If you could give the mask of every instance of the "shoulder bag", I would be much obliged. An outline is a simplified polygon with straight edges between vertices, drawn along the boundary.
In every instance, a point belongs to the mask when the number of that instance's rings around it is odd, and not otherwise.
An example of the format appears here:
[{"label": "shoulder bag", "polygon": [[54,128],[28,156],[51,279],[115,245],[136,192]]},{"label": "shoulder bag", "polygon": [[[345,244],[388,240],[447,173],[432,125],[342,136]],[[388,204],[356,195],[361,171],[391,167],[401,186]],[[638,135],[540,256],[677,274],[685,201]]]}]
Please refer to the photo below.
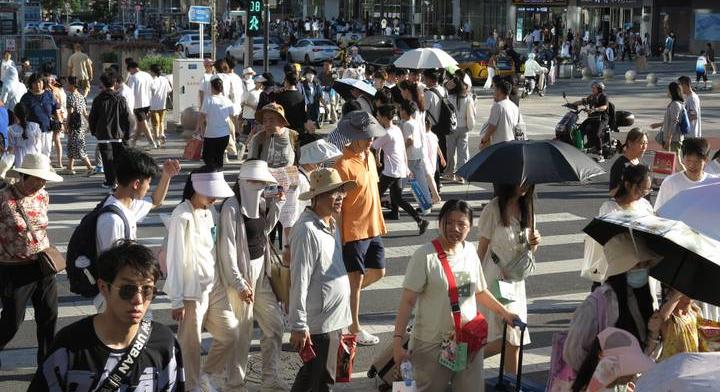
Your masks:
[{"label": "shoulder bag", "polygon": [[138,332],[125,353],[99,387],[95,390],[99,392],[114,392],[120,390],[123,381],[138,362],[137,359],[142,353],[146,345],[150,338],[152,330],[152,322],[145,319],[141,323]]},{"label": "shoulder bag", "polygon": [[515,140],[526,140],[528,139],[526,133],[526,125],[524,120],[518,108],[518,122],[513,128],[513,129]]},{"label": "shoulder bag", "polygon": [[[54,246],[50,245],[49,247],[43,250],[38,253],[38,260],[41,272],[45,276],[50,276],[66,269],[66,260],[62,253]],[[26,230],[33,238],[37,242],[39,242],[34,230],[33,229],[30,221],[21,203],[22,198],[16,198],[16,204],[17,212],[21,215],[26,224]],[[15,192],[12,193],[17,196]]]},{"label": "shoulder bag", "polygon": [[455,354],[453,359],[446,355],[447,350],[443,347],[439,360],[440,363],[454,371],[461,371],[467,367],[468,358],[472,358],[474,353],[478,351],[487,343],[488,329],[488,324],[483,314],[478,311],[475,318],[462,325],[458,291],[455,278],[445,252],[442,247],[439,240],[435,239],[432,243],[441,262],[448,284],[448,295],[450,300],[451,310],[455,328]]},{"label": "shoulder bag", "polygon": [[283,262],[283,255],[272,242],[268,240],[267,243],[266,257],[269,257],[270,272],[269,277],[272,289],[278,301],[289,305],[290,291],[290,267]]}]

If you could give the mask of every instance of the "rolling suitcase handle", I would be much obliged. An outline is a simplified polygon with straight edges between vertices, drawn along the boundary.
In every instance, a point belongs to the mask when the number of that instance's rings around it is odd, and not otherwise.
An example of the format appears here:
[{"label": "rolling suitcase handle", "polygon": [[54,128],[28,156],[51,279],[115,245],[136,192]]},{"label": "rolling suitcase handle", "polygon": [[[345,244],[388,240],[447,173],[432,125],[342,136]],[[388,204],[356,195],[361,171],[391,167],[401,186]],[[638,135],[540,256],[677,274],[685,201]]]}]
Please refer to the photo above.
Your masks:
[{"label": "rolling suitcase handle", "polygon": [[[522,362],[523,364],[523,350],[524,336],[527,324],[518,319],[513,321],[513,326],[520,328],[521,332],[519,351],[519,356],[515,392],[521,392]],[[503,335],[501,348],[498,381],[495,387],[495,391],[506,391],[508,390],[505,383],[504,375],[505,348],[507,341],[507,324],[504,323]]]}]

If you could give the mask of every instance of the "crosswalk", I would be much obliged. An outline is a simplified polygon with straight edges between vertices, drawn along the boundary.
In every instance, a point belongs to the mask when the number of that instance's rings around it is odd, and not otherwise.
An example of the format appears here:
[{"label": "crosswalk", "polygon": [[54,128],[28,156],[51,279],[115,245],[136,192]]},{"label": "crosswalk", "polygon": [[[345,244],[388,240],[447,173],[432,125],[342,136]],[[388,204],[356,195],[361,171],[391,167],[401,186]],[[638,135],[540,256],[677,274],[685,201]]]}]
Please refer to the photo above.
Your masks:
[{"label": "crosswalk", "polygon": [[[571,276],[578,281],[581,262],[583,236],[579,230],[589,221],[589,216],[579,216],[568,212],[556,211],[545,213],[539,213],[536,218],[538,228],[543,235],[535,274],[528,279],[528,307],[531,331],[534,315],[552,312],[571,313],[587,294],[587,288],[568,291],[563,282]],[[402,288],[403,276],[408,260],[413,253],[437,234],[437,215],[440,206],[435,206],[428,218],[431,224],[426,234],[421,237],[417,235],[417,224],[401,212],[401,220],[387,222],[388,234],[385,240],[388,269],[386,277],[364,290],[361,312],[361,322],[366,330],[381,337],[381,344],[388,344],[394,327],[397,304]],[[50,190],[51,206],[49,233],[54,242],[61,250],[65,249],[70,235],[82,216],[97,204],[104,192],[98,188],[79,198],[70,186],[56,190]],[[157,212],[153,211],[139,226],[140,242],[153,248],[161,246],[165,235],[159,213],[169,213],[180,200],[183,184],[181,180],[173,181],[163,208]],[[78,319],[96,313],[92,301],[69,293],[66,276],[60,273],[58,280],[65,289],[60,297],[59,316],[59,326],[63,326]],[[446,184],[443,188],[443,200],[458,198],[468,201],[478,213],[491,196],[491,191],[486,187],[475,184]],[[6,349],[0,353],[3,368],[31,368],[35,366],[35,346]],[[546,371],[549,366],[550,347],[548,341],[543,345],[528,346],[524,359],[524,372]],[[161,295],[151,304],[156,319],[169,320],[170,306],[167,297]],[[557,289],[534,296],[530,288],[537,281],[558,281]],[[498,358],[486,359],[485,368],[490,370],[489,375],[498,367]],[[228,181],[233,180],[238,166],[232,166],[226,172]],[[365,377],[367,366],[361,367],[356,366],[356,378]],[[254,349],[259,349],[260,330],[256,328],[253,343]],[[25,319],[28,323],[34,320],[32,308],[28,307]],[[562,253],[563,257],[543,257],[544,249],[554,249],[545,253],[553,255]],[[469,237],[471,241],[477,241],[477,229],[473,229]],[[411,200],[411,193],[406,190],[405,197]],[[205,345],[211,340],[210,336],[206,336]],[[371,310],[365,307],[372,302]],[[286,342],[290,339],[286,332]]]}]

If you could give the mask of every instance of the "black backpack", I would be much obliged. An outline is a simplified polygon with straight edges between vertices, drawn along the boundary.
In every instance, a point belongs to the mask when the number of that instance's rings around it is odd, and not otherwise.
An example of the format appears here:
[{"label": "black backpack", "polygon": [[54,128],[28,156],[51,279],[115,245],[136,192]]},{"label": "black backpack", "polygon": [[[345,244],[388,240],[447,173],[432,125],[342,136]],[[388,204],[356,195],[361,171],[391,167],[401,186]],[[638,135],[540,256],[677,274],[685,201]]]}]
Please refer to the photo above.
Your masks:
[{"label": "black backpack", "polygon": [[429,91],[433,92],[440,100],[439,104],[440,106],[439,119],[434,119],[435,124],[432,128],[435,133],[439,135],[447,135],[453,133],[457,128],[457,118],[455,105],[449,100],[447,95],[443,96],[434,88],[430,88]]},{"label": "black backpack", "polygon": [[[73,232],[67,247],[66,257],[67,265],[66,269],[68,278],[70,285],[70,291],[81,296],[91,298],[97,295],[99,291],[95,282],[97,278],[97,272],[96,263],[98,256],[96,237],[97,233],[97,223],[98,219],[102,214],[109,213],[116,214],[123,220],[126,240],[130,238],[130,225],[120,208],[115,205],[111,205],[103,206],[109,196],[101,201],[91,212],[84,216]],[[87,267],[78,267],[78,261],[80,261],[80,265],[87,264]]]}]

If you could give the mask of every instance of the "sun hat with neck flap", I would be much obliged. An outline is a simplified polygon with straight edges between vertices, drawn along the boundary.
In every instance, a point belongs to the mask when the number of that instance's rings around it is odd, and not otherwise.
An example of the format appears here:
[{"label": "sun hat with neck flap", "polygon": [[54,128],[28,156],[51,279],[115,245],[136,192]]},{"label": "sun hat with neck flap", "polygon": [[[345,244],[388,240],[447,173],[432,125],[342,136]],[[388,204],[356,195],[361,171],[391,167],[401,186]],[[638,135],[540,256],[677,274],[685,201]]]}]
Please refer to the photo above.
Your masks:
[{"label": "sun hat with neck flap", "polygon": [[277,184],[277,181],[270,171],[266,161],[262,160],[248,160],[241,165],[237,180],[262,181],[271,184]]},{"label": "sun hat with neck flap", "polygon": [[606,278],[624,273],[630,270],[639,263],[648,261],[651,267],[658,263],[662,258],[650,249],[649,249],[644,239],[638,237],[634,237],[629,233],[621,233],[611,238],[603,247],[605,257],[608,263],[608,268],[605,275]]}]

